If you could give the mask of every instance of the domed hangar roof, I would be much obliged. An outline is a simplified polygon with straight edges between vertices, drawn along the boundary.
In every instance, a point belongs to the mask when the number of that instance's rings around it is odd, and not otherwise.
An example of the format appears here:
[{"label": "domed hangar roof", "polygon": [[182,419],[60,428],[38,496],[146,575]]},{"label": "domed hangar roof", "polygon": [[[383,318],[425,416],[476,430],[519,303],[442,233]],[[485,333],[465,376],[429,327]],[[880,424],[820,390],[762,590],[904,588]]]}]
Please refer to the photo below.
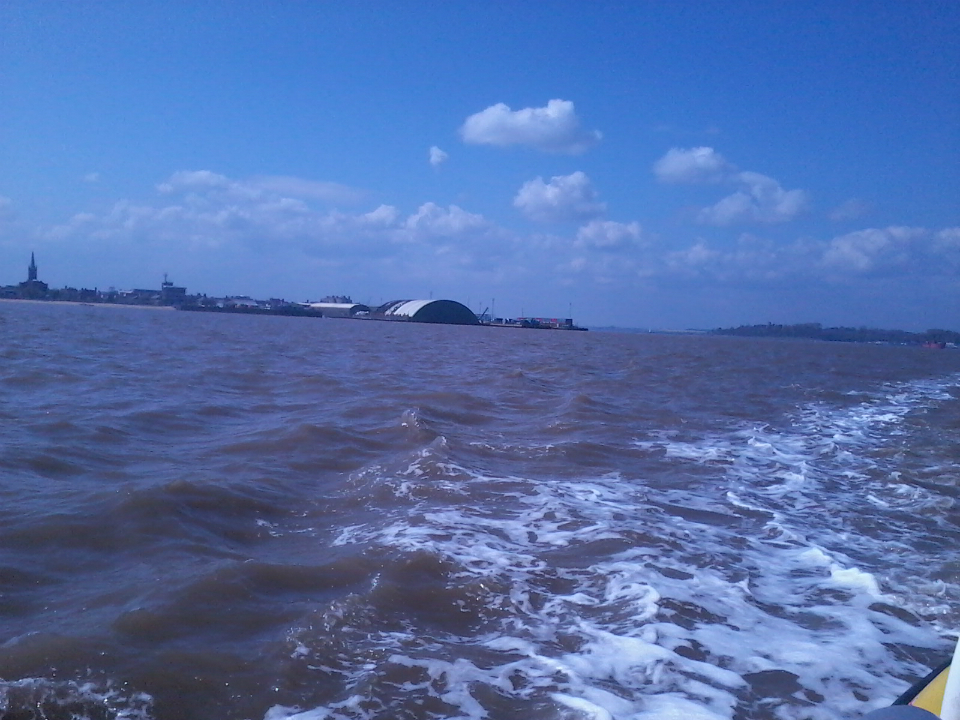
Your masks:
[{"label": "domed hangar roof", "polygon": [[476,315],[466,306],[458,302],[450,300],[400,300],[386,303],[376,310],[375,315],[383,319],[429,323],[455,324],[462,325],[478,325],[479,321]]},{"label": "domed hangar roof", "polygon": [[314,302],[306,304],[310,309],[318,311],[327,317],[352,317],[356,315],[369,313],[370,309],[367,305],[355,303]]}]

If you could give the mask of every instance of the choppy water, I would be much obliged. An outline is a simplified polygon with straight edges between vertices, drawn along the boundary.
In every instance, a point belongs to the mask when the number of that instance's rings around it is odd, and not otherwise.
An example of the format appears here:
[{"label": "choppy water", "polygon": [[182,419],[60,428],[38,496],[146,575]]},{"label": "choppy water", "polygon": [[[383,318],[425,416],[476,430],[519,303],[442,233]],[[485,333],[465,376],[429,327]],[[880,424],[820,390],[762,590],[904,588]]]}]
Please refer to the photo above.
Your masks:
[{"label": "choppy water", "polygon": [[334,720],[371,718],[576,719],[854,718],[892,699],[949,652],[960,625],[960,459],[960,351],[702,337],[547,332],[188,313],[6,302],[0,305],[0,708],[3,718]]}]

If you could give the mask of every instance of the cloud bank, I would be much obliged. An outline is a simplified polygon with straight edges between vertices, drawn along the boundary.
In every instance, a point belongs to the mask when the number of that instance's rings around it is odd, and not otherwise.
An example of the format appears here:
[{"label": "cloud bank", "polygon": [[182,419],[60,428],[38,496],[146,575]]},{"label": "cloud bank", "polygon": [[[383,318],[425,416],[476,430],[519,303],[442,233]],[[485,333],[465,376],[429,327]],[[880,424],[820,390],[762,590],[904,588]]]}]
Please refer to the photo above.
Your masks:
[{"label": "cloud bank", "polygon": [[[537,294],[576,286],[590,297],[607,290],[624,296],[658,287],[681,298],[688,292],[737,292],[745,287],[762,288],[773,297],[787,290],[818,298],[817,293],[846,292],[852,287],[916,288],[935,283],[939,293],[955,293],[960,272],[960,227],[933,229],[909,226],[870,227],[826,237],[786,236],[783,229],[762,224],[759,231],[736,236],[704,226],[705,234],[686,239],[649,233],[638,221],[610,221],[589,177],[582,171],[524,182],[512,204],[527,218],[550,229],[524,232],[509,229],[462,205],[426,201],[404,211],[391,204],[374,204],[358,209],[338,209],[312,200],[339,196],[343,186],[284,176],[235,179],[208,170],[176,172],[158,185],[154,196],[117,202],[103,212],[80,212],[61,225],[36,230],[37,250],[62,257],[72,253],[113,262],[111,274],[98,283],[123,282],[134,264],[150,272],[169,270],[183,278],[182,267],[203,268],[186,284],[201,292],[254,291],[237,273],[246,272],[255,281],[276,283],[276,292],[286,292],[298,281],[297,295],[321,295],[334,285],[353,293],[418,292],[424,287],[471,294],[481,287],[535,288]],[[703,177],[703,168],[726,168],[726,181],[761,189],[730,214],[763,211],[791,213],[789,193],[767,177],[731,169],[714,158],[705,164],[675,165],[674,177]],[[22,229],[2,222],[16,210],[9,199],[0,198],[0,247],[15,234],[22,239]],[[718,212],[716,204],[701,212]],[[70,282],[89,282],[71,275]]]},{"label": "cloud bank", "polygon": [[[916,278],[954,274],[960,269],[960,228],[931,229],[902,226],[863,229],[820,240],[807,237],[784,243],[744,233],[733,245],[700,237],[683,249],[654,242],[638,222],[619,222],[603,219],[607,204],[600,202],[588,176],[583,171],[552,177],[547,183],[539,177],[524,184],[513,200],[515,207],[535,222],[575,224],[565,235],[521,235],[459,206],[425,202],[408,214],[386,203],[358,213],[313,207],[306,199],[340,197],[344,186],[290,177],[267,177],[239,180],[209,171],[181,171],[159,184],[155,200],[121,200],[103,213],[79,212],[69,222],[44,230],[43,237],[52,242],[102,243],[114,248],[155,247],[180,251],[243,249],[274,252],[293,251],[334,261],[362,265],[380,258],[445,258],[459,267],[481,264],[484,256],[522,268],[527,260],[540,267],[545,250],[557,257],[557,262],[594,255],[599,258],[618,253],[626,276],[641,264],[646,272],[664,276],[698,274],[720,279],[800,277],[825,280],[899,272]],[[789,205],[789,195],[766,177],[740,173],[772,196],[750,199],[747,207]],[[0,217],[12,215],[13,202],[0,197]]]},{"label": "cloud bank", "polygon": [[415,211],[406,214],[386,203],[366,211],[347,212],[327,207],[316,207],[306,200],[362,197],[362,193],[337,185],[290,177],[270,177],[239,180],[209,171],[180,171],[157,185],[157,197],[151,200],[120,200],[104,213],[78,213],[66,223],[45,230],[42,237],[49,242],[136,253],[161,253],[184,257],[213,254],[228,257],[268,255],[272,258],[299,256],[322,260],[326,265],[375,272],[379,263],[387,261],[411,275],[441,273],[452,268],[482,268],[500,258],[500,249],[510,247],[512,235],[480,216],[455,205],[444,206],[431,202],[422,203]]},{"label": "cloud bank", "polygon": [[739,189],[712,205],[701,209],[697,215],[698,221],[707,225],[724,226],[747,224],[783,223],[794,219],[806,210],[810,200],[804,190],[784,190],[777,180],[759,173],[750,171],[741,171],[711,147],[697,147],[688,149],[672,148],[653,165],[653,173],[661,183],[678,184],[707,183],[733,185]]},{"label": "cloud bank", "polygon": [[201,193],[216,193],[239,200],[249,200],[273,197],[283,197],[289,200],[314,200],[330,205],[355,205],[362,201],[365,195],[362,191],[337,183],[311,180],[289,176],[258,176],[244,180],[233,180],[223,175],[209,171],[180,171],[156,186],[161,194],[172,194],[188,192]]}]

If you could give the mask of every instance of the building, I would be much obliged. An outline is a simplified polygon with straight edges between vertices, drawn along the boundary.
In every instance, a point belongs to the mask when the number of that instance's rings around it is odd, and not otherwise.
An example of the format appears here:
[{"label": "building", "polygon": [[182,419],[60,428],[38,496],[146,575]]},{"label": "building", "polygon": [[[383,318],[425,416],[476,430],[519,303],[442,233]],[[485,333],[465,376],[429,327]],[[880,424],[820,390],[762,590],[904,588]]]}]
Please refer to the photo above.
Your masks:
[{"label": "building", "polygon": [[186,288],[174,286],[168,279],[166,272],[161,286],[160,299],[160,303],[164,305],[182,305],[186,300]]},{"label": "building", "polygon": [[222,299],[221,307],[226,308],[234,308],[257,309],[260,307],[260,303],[256,300],[248,296],[229,296]]},{"label": "building", "polygon": [[375,319],[424,323],[468,325],[479,325],[480,323],[475,313],[461,303],[450,300],[400,300],[386,303],[375,310],[371,315]]},{"label": "building", "polygon": [[519,324],[525,327],[559,329],[576,329],[572,318],[563,318],[521,317],[516,319]]},{"label": "building", "polygon": [[37,279],[38,275],[38,269],[35,260],[34,253],[31,253],[31,261],[28,267],[28,279],[19,284],[19,289],[20,297],[27,299],[42,299],[46,297],[48,292],[48,285]]},{"label": "building", "polygon": [[326,317],[354,317],[358,315],[364,315],[370,312],[369,306],[360,303],[344,302],[332,302],[322,301],[313,303],[306,303],[305,307],[319,312]]},{"label": "building", "polygon": [[159,304],[160,300],[160,292],[153,289],[134,289],[130,290],[125,290],[117,292],[117,302],[124,304],[151,305]]}]

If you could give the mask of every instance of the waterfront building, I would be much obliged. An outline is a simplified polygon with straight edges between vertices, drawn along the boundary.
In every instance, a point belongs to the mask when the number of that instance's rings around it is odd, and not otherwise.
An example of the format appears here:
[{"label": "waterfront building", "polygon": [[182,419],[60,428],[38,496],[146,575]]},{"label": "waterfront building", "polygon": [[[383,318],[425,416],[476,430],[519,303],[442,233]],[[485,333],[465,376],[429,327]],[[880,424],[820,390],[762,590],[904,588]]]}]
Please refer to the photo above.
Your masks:
[{"label": "waterfront building", "polygon": [[374,319],[428,323],[452,324],[465,325],[476,325],[480,324],[475,313],[463,304],[450,300],[400,300],[386,303],[375,310],[371,315]]},{"label": "waterfront building", "polygon": [[32,251],[30,264],[28,267],[28,279],[19,284],[19,293],[21,298],[28,299],[41,299],[46,298],[48,291],[48,285],[38,279],[38,270],[35,259],[34,253]]},{"label": "waterfront building", "polygon": [[163,282],[161,287],[160,298],[160,303],[164,305],[182,305],[186,300],[186,288],[174,286],[174,284],[168,280],[167,274],[165,272]]},{"label": "waterfront building", "polygon": [[369,306],[360,303],[344,302],[332,302],[324,300],[324,301],[312,303],[306,303],[305,307],[317,311],[326,317],[353,317],[359,314],[364,315],[370,312]]}]

